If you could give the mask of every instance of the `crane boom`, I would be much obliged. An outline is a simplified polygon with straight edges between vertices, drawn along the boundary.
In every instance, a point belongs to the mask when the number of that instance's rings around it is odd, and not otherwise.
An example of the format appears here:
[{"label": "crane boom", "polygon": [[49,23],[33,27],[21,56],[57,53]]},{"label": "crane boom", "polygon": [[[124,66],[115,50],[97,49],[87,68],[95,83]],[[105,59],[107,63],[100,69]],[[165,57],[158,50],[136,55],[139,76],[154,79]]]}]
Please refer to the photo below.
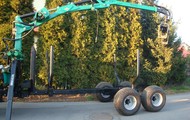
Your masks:
[{"label": "crane boom", "polygon": [[[129,2],[125,2],[116,0],[104,0],[106,1],[96,0],[93,1],[89,0],[84,0],[74,3],[72,2],[67,4],[53,9],[54,10],[56,10],[52,13],[49,12],[52,10],[49,10],[46,8],[45,7],[40,10],[33,13],[29,13],[24,15],[19,16],[16,16],[15,21],[16,34],[15,35],[15,44],[14,49],[20,52],[21,52],[22,48],[22,33],[26,31],[28,31],[34,28],[35,27],[40,26],[45,23],[57,17],[66,13],[76,12],[77,11],[92,10],[108,8],[113,5],[117,6],[121,6],[131,8],[150,11],[155,12],[159,12],[168,16],[170,15],[168,10],[163,8],[163,7],[150,6],[139,4]],[[35,20],[32,22],[27,24],[22,21],[23,18],[29,17],[33,15]]]}]

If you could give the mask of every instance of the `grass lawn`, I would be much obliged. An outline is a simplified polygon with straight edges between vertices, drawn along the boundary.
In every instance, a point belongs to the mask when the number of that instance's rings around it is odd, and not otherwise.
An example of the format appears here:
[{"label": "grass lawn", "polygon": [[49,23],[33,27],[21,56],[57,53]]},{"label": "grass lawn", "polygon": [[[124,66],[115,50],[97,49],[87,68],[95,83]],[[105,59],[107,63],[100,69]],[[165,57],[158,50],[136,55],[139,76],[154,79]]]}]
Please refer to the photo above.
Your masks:
[{"label": "grass lawn", "polygon": [[183,84],[179,85],[168,86],[165,90],[167,94],[181,93],[186,92],[190,92],[190,77],[188,77],[184,82]]}]

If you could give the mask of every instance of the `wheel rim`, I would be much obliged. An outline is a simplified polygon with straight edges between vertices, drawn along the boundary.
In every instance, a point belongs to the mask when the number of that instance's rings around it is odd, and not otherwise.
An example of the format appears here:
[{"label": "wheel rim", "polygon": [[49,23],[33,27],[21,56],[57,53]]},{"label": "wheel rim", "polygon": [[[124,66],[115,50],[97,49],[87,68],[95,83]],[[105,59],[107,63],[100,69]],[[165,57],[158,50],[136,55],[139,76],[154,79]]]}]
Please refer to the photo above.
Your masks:
[{"label": "wheel rim", "polygon": [[134,96],[130,95],[126,97],[124,101],[124,107],[128,110],[132,110],[136,107],[137,103],[137,100]]},{"label": "wheel rim", "polygon": [[[106,94],[103,92],[102,91],[101,96],[104,98],[109,98],[111,96],[107,94]],[[108,88],[110,87],[104,87],[104,89]]]},{"label": "wheel rim", "polygon": [[163,101],[163,98],[161,94],[159,93],[155,93],[152,97],[151,101],[154,106],[157,107],[161,105]]},{"label": "wheel rim", "polygon": [[111,95],[107,95],[103,93],[101,93],[101,96],[104,98],[109,98],[110,96]]}]

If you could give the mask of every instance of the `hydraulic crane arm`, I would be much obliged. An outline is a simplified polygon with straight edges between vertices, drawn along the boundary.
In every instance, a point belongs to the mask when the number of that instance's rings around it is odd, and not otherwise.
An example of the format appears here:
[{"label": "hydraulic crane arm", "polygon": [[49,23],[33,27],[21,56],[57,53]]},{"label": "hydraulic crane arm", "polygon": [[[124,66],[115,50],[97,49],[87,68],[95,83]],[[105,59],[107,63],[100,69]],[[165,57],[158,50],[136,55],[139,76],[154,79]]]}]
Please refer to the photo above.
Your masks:
[{"label": "hydraulic crane arm", "polygon": [[[123,6],[126,7],[145,10],[156,12],[158,12],[164,14],[168,16],[170,16],[169,10],[161,6],[156,5],[152,6],[143,5],[134,3],[118,1],[119,0],[114,0],[106,1],[102,2],[101,0],[82,0],[82,1],[71,3],[69,3],[65,6],[59,7],[60,11],[62,7],[63,8],[69,8],[68,6],[76,5],[74,7],[74,9],[68,9],[67,12],[71,12],[83,10],[87,10],[92,9],[90,10],[96,9],[107,8],[111,5]],[[35,12],[26,14],[20,16],[21,18],[25,18],[31,16],[32,16],[36,13]],[[86,3],[91,3],[89,7],[89,5],[82,5]],[[65,12],[63,11],[61,12],[60,13],[60,14],[64,14]],[[57,9],[56,7],[57,11],[59,11],[58,8]]]},{"label": "hydraulic crane arm", "polygon": [[[134,8],[137,9],[150,11],[155,12],[159,12],[167,16],[170,16],[170,13],[166,8],[162,7],[154,6],[150,6],[139,4],[128,2],[124,2],[116,0],[107,0],[103,1],[99,0],[92,0],[94,1],[88,0],[83,0],[78,2],[72,3],[72,2],[67,4],[67,5],[60,6],[58,7],[51,10],[49,10],[48,9],[44,7],[40,10],[33,13],[31,13],[19,16],[16,16],[15,21],[16,34],[15,35],[15,45],[14,49],[18,51],[21,51],[22,49],[22,41],[21,43],[22,37],[22,33],[26,31],[28,31],[49,21],[52,19],[64,14],[67,13],[78,11],[91,10],[102,9],[110,7],[111,5],[122,6],[130,8]],[[33,15],[35,20],[32,22],[27,24],[22,21],[23,18],[29,17]],[[52,10],[54,11],[53,13]],[[50,12],[51,11],[51,14]]]}]

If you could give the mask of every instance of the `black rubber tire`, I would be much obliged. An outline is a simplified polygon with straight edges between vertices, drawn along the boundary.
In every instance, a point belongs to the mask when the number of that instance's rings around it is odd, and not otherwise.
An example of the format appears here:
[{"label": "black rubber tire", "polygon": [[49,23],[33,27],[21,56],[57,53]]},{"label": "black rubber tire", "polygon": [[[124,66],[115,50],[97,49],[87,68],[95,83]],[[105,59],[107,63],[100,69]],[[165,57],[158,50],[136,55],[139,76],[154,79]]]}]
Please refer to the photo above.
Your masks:
[{"label": "black rubber tire", "polygon": [[[96,93],[96,95],[97,99],[101,102],[109,102],[113,99],[114,95],[112,92],[112,91],[109,92],[111,93],[106,95],[102,92]],[[105,82],[101,82],[95,87],[99,89],[109,88],[113,88],[113,85],[109,84],[111,83]]]},{"label": "black rubber tire", "polygon": [[156,112],[161,110],[165,105],[166,101],[166,95],[163,89],[157,86],[153,85],[151,86],[149,86],[144,89],[141,95],[141,101],[143,106],[145,110],[152,112]]},{"label": "black rubber tire", "polygon": [[[131,88],[126,88],[128,87],[124,88],[123,88],[119,90],[116,94],[114,98],[114,105],[117,111],[121,114],[127,116],[133,115],[140,109],[141,103],[140,96],[136,90]],[[133,99],[134,104],[130,106],[129,104],[131,103],[131,99]],[[132,108],[127,108],[125,107],[129,107],[127,106],[131,107]],[[126,103],[127,101],[128,103]],[[128,104],[128,106],[126,105]]]},{"label": "black rubber tire", "polygon": [[124,81],[120,83],[119,86],[122,87],[127,87],[131,88],[132,86],[132,84],[128,81]]}]

